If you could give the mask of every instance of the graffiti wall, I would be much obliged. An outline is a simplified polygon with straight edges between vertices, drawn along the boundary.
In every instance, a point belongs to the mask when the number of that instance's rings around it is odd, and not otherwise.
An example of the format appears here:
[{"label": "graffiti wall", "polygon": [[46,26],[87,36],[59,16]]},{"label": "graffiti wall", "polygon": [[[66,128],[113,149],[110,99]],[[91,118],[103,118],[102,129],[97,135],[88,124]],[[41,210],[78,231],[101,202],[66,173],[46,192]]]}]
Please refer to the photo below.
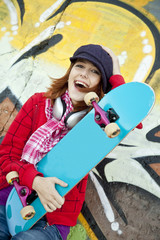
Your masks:
[{"label": "graffiti wall", "polygon": [[160,158],[160,43],[160,0],[124,0],[120,1],[116,0],[52,0],[38,0],[34,1],[24,0],[0,0],[0,133],[1,141],[14,118],[24,102],[35,92],[45,91],[50,83],[50,77],[59,77],[64,74],[69,65],[68,59],[79,46],[90,43],[101,44],[112,49],[119,58],[122,74],[127,82],[137,81],[149,84],[155,90],[156,100],[153,110],[143,122],[143,130],[136,129],[129,134],[126,139],[96,167],[89,175],[85,202],[76,226],[71,229],[69,240],[105,239],[110,240],[160,240],[160,234]]}]

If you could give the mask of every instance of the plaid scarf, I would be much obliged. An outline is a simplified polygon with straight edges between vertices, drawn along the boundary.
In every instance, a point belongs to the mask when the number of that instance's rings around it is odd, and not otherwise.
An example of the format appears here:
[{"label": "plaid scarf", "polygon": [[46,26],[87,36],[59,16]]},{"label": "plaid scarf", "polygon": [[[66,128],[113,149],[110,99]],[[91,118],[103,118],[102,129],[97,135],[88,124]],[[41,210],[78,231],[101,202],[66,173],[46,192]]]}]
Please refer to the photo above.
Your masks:
[{"label": "plaid scarf", "polygon": [[66,105],[66,111],[61,120],[59,121],[53,117],[53,108],[51,104],[51,100],[50,99],[46,99],[45,112],[47,118],[47,122],[36,130],[30,137],[25,146],[23,150],[21,160],[24,160],[35,165],[56,145],[68,132],[69,130],[65,125],[64,121],[66,117],[73,109],[73,106],[67,90],[64,95],[63,93],[61,98],[65,101]]}]

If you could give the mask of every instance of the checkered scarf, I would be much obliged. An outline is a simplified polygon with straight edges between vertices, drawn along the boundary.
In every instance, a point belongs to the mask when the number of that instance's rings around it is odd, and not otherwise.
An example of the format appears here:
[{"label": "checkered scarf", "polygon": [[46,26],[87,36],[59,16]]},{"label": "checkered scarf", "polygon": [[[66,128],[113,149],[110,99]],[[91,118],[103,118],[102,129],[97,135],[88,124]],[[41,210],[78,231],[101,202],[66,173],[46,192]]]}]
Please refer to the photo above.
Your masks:
[{"label": "checkered scarf", "polygon": [[36,130],[30,137],[25,146],[23,150],[21,160],[24,160],[35,165],[56,145],[68,132],[69,131],[64,122],[66,116],[73,110],[73,106],[71,100],[69,96],[68,91],[67,91],[63,94],[61,98],[65,101],[66,105],[66,111],[61,120],[59,121],[53,117],[53,108],[51,105],[51,101],[50,99],[46,99],[45,112],[47,118],[47,122]]}]

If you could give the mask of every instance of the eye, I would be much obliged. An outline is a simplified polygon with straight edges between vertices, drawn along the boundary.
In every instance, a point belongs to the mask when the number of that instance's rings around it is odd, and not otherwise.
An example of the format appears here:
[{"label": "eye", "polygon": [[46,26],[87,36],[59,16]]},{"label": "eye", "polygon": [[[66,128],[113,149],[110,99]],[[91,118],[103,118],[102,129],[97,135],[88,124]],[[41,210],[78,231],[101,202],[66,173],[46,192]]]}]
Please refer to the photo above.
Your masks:
[{"label": "eye", "polygon": [[85,67],[81,64],[76,64],[75,67],[82,68],[83,68]]},{"label": "eye", "polygon": [[99,75],[101,75],[99,71],[95,69],[92,69],[91,71],[96,74]]}]

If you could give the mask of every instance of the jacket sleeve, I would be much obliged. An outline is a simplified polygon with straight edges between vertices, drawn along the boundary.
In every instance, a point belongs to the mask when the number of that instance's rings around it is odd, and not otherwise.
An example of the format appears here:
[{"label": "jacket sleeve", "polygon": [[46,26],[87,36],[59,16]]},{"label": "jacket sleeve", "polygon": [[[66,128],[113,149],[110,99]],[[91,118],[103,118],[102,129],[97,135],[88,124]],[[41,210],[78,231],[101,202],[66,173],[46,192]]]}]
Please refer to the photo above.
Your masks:
[{"label": "jacket sleeve", "polygon": [[23,185],[28,186],[31,190],[33,180],[36,175],[41,175],[34,167],[34,165],[21,161],[21,155],[25,144],[32,132],[33,121],[34,117],[34,107],[33,102],[34,96],[30,97],[28,101],[24,104],[9,128],[0,146],[0,189],[1,189],[7,186],[6,177],[7,173],[11,171],[16,171],[20,174],[19,175],[20,184]]},{"label": "jacket sleeve", "polygon": [[119,74],[115,75],[112,75],[109,80],[110,85],[111,83],[112,89],[113,89],[123,84],[125,84],[125,81],[123,77],[121,76],[123,75],[117,75]]}]

